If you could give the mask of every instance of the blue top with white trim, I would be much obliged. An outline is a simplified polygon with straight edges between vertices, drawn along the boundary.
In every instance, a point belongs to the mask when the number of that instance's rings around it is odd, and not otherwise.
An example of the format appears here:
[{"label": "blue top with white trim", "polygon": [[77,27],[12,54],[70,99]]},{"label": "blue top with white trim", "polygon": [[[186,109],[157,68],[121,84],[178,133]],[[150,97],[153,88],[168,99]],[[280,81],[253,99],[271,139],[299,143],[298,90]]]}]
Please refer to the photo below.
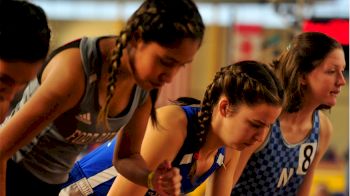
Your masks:
[{"label": "blue top with white trim", "polygon": [[[89,153],[76,163],[69,176],[69,180],[62,185],[62,189],[59,196],[62,196],[72,194],[74,191],[84,195],[106,195],[114,180],[117,175],[117,173],[112,163],[113,158],[113,154],[116,138],[105,143],[93,151]],[[197,122],[196,118],[199,111],[199,107],[187,106],[182,107],[186,114],[188,124],[187,125],[187,136],[182,147],[172,163],[172,166],[179,168],[182,176],[182,183],[181,192],[184,194],[191,192],[200,185],[217,169],[223,164],[225,152],[224,147],[219,148],[212,165],[208,171],[207,171],[201,176],[192,181],[189,175],[191,167],[194,163],[193,154],[194,154],[193,147],[193,142],[195,135],[195,127]],[[150,190],[145,195],[153,195],[156,193]]]}]

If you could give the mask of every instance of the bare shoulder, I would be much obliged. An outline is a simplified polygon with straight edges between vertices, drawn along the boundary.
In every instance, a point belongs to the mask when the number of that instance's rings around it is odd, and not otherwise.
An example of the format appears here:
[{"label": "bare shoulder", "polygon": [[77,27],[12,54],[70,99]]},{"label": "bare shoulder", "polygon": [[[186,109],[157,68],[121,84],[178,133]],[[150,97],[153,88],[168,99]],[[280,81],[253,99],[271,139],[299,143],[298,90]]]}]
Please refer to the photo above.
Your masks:
[{"label": "bare shoulder", "polygon": [[157,109],[157,113],[158,121],[160,125],[166,127],[179,128],[181,129],[186,128],[187,124],[187,118],[185,112],[180,106],[176,105],[166,105],[168,106],[164,106]]},{"label": "bare shoulder", "polygon": [[85,86],[85,79],[84,69],[82,65],[82,61],[80,55],[80,50],[76,48],[71,48],[73,49],[68,49],[61,52],[54,57],[50,61],[45,68],[41,80],[41,88],[45,91],[47,95],[52,97],[56,99],[63,99],[60,101],[68,101],[66,100],[69,96],[69,105],[74,105],[80,99],[83,94]]},{"label": "bare shoulder", "polygon": [[61,77],[69,77],[70,81],[84,81],[84,70],[82,66],[82,62],[81,58],[80,49],[78,48],[71,48],[62,51],[52,58],[45,68],[43,73],[42,80],[42,81],[46,79],[48,77],[52,77],[56,75],[58,75]]},{"label": "bare shoulder", "polygon": [[241,151],[238,151],[228,147],[226,147],[225,150],[225,157],[224,161],[225,165],[233,164],[232,163],[233,161],[238,160],[239,160],[241,153]]},{"label": "bare shoulder", "polygon": [[323,113],[325,112],[319,111],[320,127],[320,137],[325,138],[323,139],[329,140],[332,135],[333,131],[333,127],[331,122],[329,118]]},{"label": "bare shoulder", "polygon": [[319,111],[320,127],[320,136],[319,138],[320,150],[322,154],[325,152],[329,145],[330,141],[333,131],[333,127],[331,122],[328,117],[323,113],[325,112]]}]

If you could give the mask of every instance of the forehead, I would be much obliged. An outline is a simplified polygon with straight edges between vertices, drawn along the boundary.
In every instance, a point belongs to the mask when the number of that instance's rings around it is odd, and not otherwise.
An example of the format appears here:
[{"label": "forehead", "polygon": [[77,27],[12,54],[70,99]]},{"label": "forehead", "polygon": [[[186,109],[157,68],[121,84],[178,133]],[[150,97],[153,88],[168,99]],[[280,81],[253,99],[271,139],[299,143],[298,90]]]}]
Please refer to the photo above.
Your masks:
[{"label": "forehead", "polygon": [[196,40],[188,38],[184,38],[173,45],[165,46],[159,44],[155,42],[149,42],[147,45],[154,50],[154,52],[158,53],[158,55],[168,57],[179,61],[184,62],[192,61],[194,56],[199,48],[201,43],[200,40]]},{"label": "forehead", "polygon": [[344,52],[342,49],[337,48],[337,49],[332,50],[325,58],[322,62],[319,67],[321,67],[326,68],[330,66],[333,67],[338,67],[342,69],[344,69],[346,64]]},{"label": "forehead", "polygon": [[5,75],[9,77],[13,80],[19,82],[32,80],[30,79],[34,78],[42,64],[42,62],[40,61],[31,63],[27,62],[17,61],[5,61],[1,59],[0,60],[0,75]]},{"label": "forehead", "polygon": [[241,104],[238,108],[238,112],[242,117],[251,119],[252,120],[256,120],[264,122],[269,124],[273,123],[276,117],[280,114],[282,107],[280,106],[275,106],[264,103],[260,103],[262,104],[258,104],[251,106],[246,105],[248,104]]}]

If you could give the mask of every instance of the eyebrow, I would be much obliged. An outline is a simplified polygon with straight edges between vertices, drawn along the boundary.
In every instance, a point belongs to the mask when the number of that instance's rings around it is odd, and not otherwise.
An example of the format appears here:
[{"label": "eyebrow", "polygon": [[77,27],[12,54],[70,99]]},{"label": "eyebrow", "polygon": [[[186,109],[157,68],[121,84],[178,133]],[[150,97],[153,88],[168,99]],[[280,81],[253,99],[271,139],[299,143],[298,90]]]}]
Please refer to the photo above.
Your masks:
[{"label": "eyebrow", "polygon": [[262,121],[253,119],[252,121],[261,125],[266,126],[264,127],[268,127],[271,126]]},{"label": "eyebrow", "polygon": [[346,64],[342,64],[344,65],[339,65],[341,69],[342,68],[344,71],[346,67]]},{"label": "eyebrow", "polygon": [[161,57],[161,58],[166,60],[171,61],[174,63],[181,63],[176,59],[175,58],[168,56],[164,56],[166,57]]},{"label": "eyebrow", "polygon": [[182,64],[187,64],[192,62],[192,60],[190,60],[186,62],[182,63],[176,59],[170,56],[165,56],[164,58],[171,61],[175,63]]}]

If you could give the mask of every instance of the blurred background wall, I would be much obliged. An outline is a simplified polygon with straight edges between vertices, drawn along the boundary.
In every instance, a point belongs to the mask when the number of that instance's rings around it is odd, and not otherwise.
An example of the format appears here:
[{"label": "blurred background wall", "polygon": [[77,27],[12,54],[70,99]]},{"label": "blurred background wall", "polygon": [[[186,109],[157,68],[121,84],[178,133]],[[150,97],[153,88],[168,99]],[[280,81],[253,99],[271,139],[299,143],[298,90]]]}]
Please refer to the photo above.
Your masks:
[{"label": "blurred background wall", "polygon": [[[288,44],[293,36],[304,31],[321,31],[333,37],[342,43],[346,54],[347,66],[345,74],[348,82],[349,38],[349,0],[199,0],[195,0],[203,17],[207,27],[203,44],[192,64],[182,69],[171,84],[166,85],[162,90],[161,95],[158,101],[158,106],[167,104],[169,100],[175,99],[180,96],[189,96],[201,99],[206,87],[212,79],[216,71],[222,66],[244,59],[252,59],[270,63]],[[112,34],[117,34],[123,26],[126,20],[139,5],[142,1],[113,0],[32,0],[32,2],[38,4],[46,11],[53,34],[51,50],[64,43],[83,36],[94,36]],[[316,185],[325,185],[334,193],[344,192],[348,183],[346,177],[348,165],[346,161],[349,145],[349,88],[348,83],[342,90],[336,106],[328,113],[334,127],[334,132],[329,151],[315,177],[315,185],[311,194],[316,194],[317,189]]]}]

